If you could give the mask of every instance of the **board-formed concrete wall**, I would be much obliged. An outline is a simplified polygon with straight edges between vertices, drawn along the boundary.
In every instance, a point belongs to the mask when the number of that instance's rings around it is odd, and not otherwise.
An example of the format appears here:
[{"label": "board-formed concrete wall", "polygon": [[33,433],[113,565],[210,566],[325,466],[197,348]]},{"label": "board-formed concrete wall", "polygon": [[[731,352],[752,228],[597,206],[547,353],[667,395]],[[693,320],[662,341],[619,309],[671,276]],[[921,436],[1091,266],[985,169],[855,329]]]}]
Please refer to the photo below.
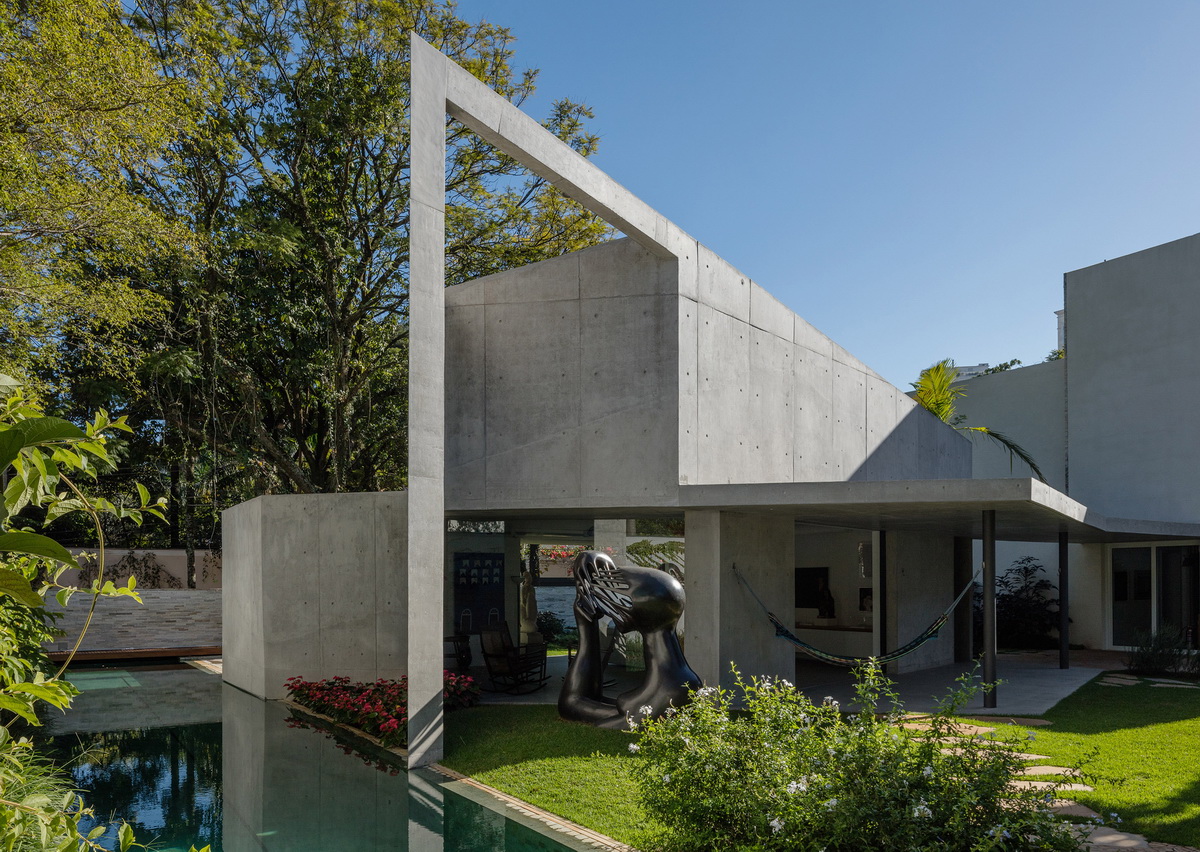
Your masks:
[{"label": "board-formed concrete wall", "polygon": [[[284,680],[295,675],[311,680],[343,675],[362,682],[406,675],[408,612],[406,569],[407,494],[401,492],[263,496],[224,511],[224,616],[223,620],[224,680],[254,695],[271,699],[285,697]],[[442,631],[441,605],[431,614],[430,630]]]},{"label": "board-formed concrete wall", "polygon": [[447,292],[447,463],[447,503],[452,508],[502,508],[506,506],[644,506],[670,501],[677,483],[676,368],[677,263],[659,259],[627,238],[449,288]]},{"label": "board-formed concrete wall", "polygon": [[630,240],[620,240],[454,287],[447,291],[447,455],[447,497],[450,509],[671,505],[677,484],[960,478],[970,477],[970,443],[709,250],[694,243],[677,261],[662,260]]},{"label": "board-formed concrete wall", "polygon": [[702,246],[698,250],[696,295],[681,292],[680,325],[680,482],[692,484],[969,478],[971,450],[966,440],[726,262]]},{"label": "board-formed concrete wall", "polygon": [[1112,516],[1192,522],[1200,521],[1200,441],[1195,440],[1196,400],[1200,398],[1200,371],[1197,366],[1200,343],[1200,235],[1196,235],[1069,273],[1065,276],[1070,495],[1098,512]]}]

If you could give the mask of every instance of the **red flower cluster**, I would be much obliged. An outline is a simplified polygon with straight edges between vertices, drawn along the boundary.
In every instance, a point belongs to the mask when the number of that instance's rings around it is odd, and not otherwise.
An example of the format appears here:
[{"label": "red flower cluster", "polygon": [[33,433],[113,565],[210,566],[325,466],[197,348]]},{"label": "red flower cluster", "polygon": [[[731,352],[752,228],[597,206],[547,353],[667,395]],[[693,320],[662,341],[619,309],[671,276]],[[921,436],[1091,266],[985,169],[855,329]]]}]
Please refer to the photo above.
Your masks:
[{"label": "red flower cluster", "polygon": [[[297,676],[288,679],[285,683],[290,697],[299,704],[347,725],[375,736],[387,747],[406,746],[407,700],[407,679],[392,680],[380,679],[371,684],[352,682],[346,677],[335,677],[327,680],[308,682]],[[477,702],[480,691],[470,676],[445,671],[443,697],[447,710],[473,706]]]}]

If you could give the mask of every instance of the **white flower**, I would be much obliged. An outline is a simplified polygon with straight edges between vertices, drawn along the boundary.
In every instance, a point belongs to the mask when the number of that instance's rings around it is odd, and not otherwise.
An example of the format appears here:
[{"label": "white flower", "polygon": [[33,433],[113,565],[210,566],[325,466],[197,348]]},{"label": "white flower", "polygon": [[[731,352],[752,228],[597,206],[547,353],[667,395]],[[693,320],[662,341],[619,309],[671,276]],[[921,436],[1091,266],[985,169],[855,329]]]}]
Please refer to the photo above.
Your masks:
[{"label": "white flower", "polygon": [[931,810],[923,803],[913,808],[913,814],[914,818],[928,818],[932,816]]},{"label": "white flower", "polygon": [[663,782],[666,783],[670,783],[671,779],[671,775],[669,774],[664,774],[663,777]]},{"label": "white flower", "polygon": [[777,833],[782,830],[784,824],[782,820],[777,817],[772,819],[769,824],[771,828],[773,833]]},{"label": "white flower", "polygon": [[934,770],[932,765],[923,768],[922,773],[925,778],[929,778],[933,776]]},{"label": "white flower", "polygon": [[824,803],[825,808],[828,810],[833,810],[837,805],[839,801],[835,798],[831,798]]},{"label": "white flower", "polygon": [[650,705],[644,705],[639,708],[639,713],[644,716],[649,716],[653,714],[653,707]]},{"label": "white flower", "polygon": [[639,751],[640,747],[637,743],[631,743],[627,746],[630,753],[635,753]]},{"label": "white flower", "polygon": [[704,687],[697,691],[696,695],[700,698],[704,698],[714,694],[716,691],[715,687],[708,686]]},{"label": "white flower", "polygon": [[808,787],[808,779],[805,777],[795,781],[789,782],[786,789],[789,794],[794,794],[807,791]]},{"label": "white flower", "polygon": [[793,688],[793,684],[789,681],[781,677],[778,682],[788,688]]},{"label": "white flower", "polygon": [[1027,738],[1028,740],[1032,740],[1036,739],[1036,732],[1032,731],[1027,732]]}]

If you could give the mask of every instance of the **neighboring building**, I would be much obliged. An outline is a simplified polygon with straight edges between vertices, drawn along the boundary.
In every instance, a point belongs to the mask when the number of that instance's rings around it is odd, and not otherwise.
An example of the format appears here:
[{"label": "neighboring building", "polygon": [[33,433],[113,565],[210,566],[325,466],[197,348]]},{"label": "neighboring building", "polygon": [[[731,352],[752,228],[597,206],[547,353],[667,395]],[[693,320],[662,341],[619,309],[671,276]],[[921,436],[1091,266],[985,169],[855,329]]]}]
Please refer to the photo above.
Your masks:
[{"label": "neighboring building", "polygon": [[[968,420],[1006,433],[1032,453],[1053,487],[1108,517],[1200,524],[1200,443],[1195,436],[1200,415],[1200,234],[1065,274],[1065,309],[1060,312],[1060,343],[1066,358],[971,380],[958,407]],[[1200,540],[1164,540],[1075,545],[1071,588],[1072,640],[1099,649],[1131,646],[1137,633],[1168,624],[1200,636]],[[974,447],[972,472],[975,477],[1025,476],[1026,471],[1011,471],[1006,453],[980,442]],[[1037,546],[1009,544],[1003,556],[1037,555],[1052,567],[1058,556]]]},{"label": "neighboring building", "polygon": [[991,366],[988,362],[980,364],[967,366],[955,365],[957,372],[958,381],[964,381],[987,373]]}]

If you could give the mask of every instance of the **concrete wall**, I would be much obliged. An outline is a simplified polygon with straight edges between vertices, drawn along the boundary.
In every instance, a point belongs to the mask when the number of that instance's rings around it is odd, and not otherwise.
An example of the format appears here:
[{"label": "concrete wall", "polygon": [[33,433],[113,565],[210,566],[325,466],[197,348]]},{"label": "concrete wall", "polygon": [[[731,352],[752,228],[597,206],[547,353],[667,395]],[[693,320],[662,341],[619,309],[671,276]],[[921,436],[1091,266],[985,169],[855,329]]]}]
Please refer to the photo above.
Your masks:
[{"label": "concrete wall", "polygon": [[[187,589],[187,564],[186,551],[181,549],[124,549],[111,547],[106,549],[104,577],[124,586],[136,567],[141,567],[137,581],[138,589]],[[196,589],[221,589],[221,557],[219,552],[198,548],[194,553],[196,577]],[[80,558],[80,565],[95,562],[96,550],[84,548],[68,548],[73,555]],[[80,585],[78,569],[66,569],[59,581],[68,585]],[[160,571],[158,584],[151,584],[146,572]],[[131,559],[138,565],[130,565]]]},{"label": "concrete wall", "polygon": [[447,406],[447,491],[451,509],[499,508],[506,506],[640,506],[670,503],[675,484],[946,478],[969,477],[971,451],[968,442],[709,250],[699,246],[676,262],[660,260],[628,239],[452,287],[447,294],[447,369],[452,393]]},{"label": "concrete wall", "polygon": [[957,433],[931,416],[903,393],[709,250],[699,246],[696,292],[680,291],[680,482],[694,484],[947,478],[970,477],[970,446]]},{"label": "concrete wall", "polygon": [[[1066,376],[1068,364],[1066,358],[1058,360],[976,377],[959,385],[966,394],[957,402],[958,412],[965,416],[964,425],[984,426],[1005,434],[1029,452],[1052,487],[1065,492],[1067,446],[1066,423]],[[1018,459],[1012,461],[1007,451],[986,437],[980,436],[973,439],[972,477],[977,478],[1027,478],[1032,475],[1030,469]]]},{"label": "concrete wall", "polygon": [[1196,399],[1200,398],[1200,370],[1195,369],[1200,346],[1200,234],[1075,271],[1065,275],[1068,422],[1070,434],[1070,496],[1109,516],[1192,522],[1200,521],[1200,490],[1196,484],[1200,465],[1200,441],[1195,440]]},{"label": "concrete wall", "polygon": [[792,679],[795,673],[794,646],[774,636],[774,630],[757,603],[735,576],[730,566],[735,565],[767,605],[794,600],[795,537],[793,520],[787,516],[745,514],[705,510],[686,513],[687,581],[686,655],[695,672],[707,683],[732,686],[731,663],[737,665],[743,677],[767,675]]},{"label": "concrete wall", "polygon": [[[918,637],[945,609],[960,590],[953,587],[953,537],[919,533],[892,531],[886,535],[886,569],[888,573],[887,607],[888,611],[888,650],[894,650]],[[927,642],[919,649],[898,660],[894,665],[900,673],[949,664],[954,661],[953,618],[943,629],[938,639]]]},{"label": "concrete wall", "polygon": [[[224,511],[224,599],[223,636],[225,681],[264,699],[284,697],[284,680],[296,674],[310,680],[340,675],[363,681],[406,675],[408,612],[406,565],[407,495],[401,492],[263,496]],[[441,631],[442,608],[438,605],[428,629]]]},{"label": "concrete wall", "polygon": [[671,499],[676,483],[677,264],[654,257],[631,240],[620,240],[450,288],[447,292],[447,384],[454,389],[447,400],[447,500],[450,507],[651,505]]}]

